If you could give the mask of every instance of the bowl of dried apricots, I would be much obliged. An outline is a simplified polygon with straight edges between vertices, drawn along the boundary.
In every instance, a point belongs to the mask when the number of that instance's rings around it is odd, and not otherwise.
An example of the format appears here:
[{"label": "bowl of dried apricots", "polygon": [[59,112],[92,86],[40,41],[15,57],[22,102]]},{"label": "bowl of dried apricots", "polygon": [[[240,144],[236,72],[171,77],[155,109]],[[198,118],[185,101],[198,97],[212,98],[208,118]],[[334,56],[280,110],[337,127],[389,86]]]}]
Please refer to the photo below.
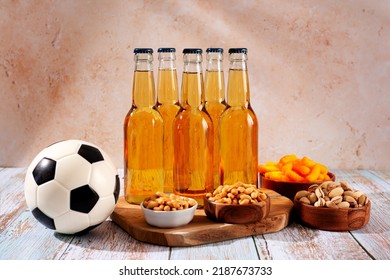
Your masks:
[{"label": "bowl of dried apricots", "polygon": [[260,222],[268,216],[270,209],[270,197],[254,185],[238,182],[232,185],[222,185],[217,188],[211,193],[207,193],[204,198],[204,210],[208,218],[214,221],[219,222],[235,224],[243,224]]},{"label": "bowl of dried apricots", "polygon": [[260,176],[260,186],[263,188],[270,189],[293,200],[296,193],[301,190],[307,190],[312,184],[327,181],[335,181],[335,175],[327,170],[329,169],[325,165],[315,161],[306,156],[299,158],[294,154],[290,154],[282,157],[276,162],[268,162],[265,164],[259,164],[258,169]]}]

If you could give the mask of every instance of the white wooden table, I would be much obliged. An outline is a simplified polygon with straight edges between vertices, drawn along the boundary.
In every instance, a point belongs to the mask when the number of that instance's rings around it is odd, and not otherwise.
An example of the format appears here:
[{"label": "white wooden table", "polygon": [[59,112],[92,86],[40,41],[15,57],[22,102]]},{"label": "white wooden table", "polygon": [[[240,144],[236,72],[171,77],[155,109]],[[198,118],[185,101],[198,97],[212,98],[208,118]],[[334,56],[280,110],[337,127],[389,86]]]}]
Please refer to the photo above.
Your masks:
[{"label": "white wooden table", "polygon": [[128,259],[137,260],[276,260],[295,260],[368,260],[373,259],[390,260],[390,171],[354,170],[349,171],[341,170],[331,170],[336,176],[338,181],[348,181],[353,187],[366,193],[372,201],[371,217],[369,223],[363,228],[350,232],[332,232],[310,229],[292,221],[286,228],[278,232],[265,234],[210,244],[190,247],[165,247],[140,242],[134,239],[114,223],[108,220],[84,236],[63,235],[46,228],[35,219],[27,208],[24,198],[24,180],[26,168],[0,168],[0,259],[7,260],[14,260],[21,259],[26,260],[35,259],[40,260],[65,259],[84,260],[88,259],[101,260],[124,260]]}]

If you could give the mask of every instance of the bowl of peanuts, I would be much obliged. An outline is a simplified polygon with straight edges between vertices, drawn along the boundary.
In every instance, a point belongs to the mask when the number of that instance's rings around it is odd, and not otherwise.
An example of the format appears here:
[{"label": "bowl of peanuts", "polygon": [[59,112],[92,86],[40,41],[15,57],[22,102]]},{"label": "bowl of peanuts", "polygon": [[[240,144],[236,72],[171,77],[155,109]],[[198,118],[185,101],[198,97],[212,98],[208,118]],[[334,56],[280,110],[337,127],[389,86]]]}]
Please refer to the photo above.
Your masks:
[{"label": "bowl of peanuts", "polygon": [[368,197],[362,192],[358,190],[354,190],[347,182],[340,182],[328,181],[320,184],[313,184],[308,189],[297,192],[294,198],[294,206],[297,218],[302,224],[312,228],[333,231],[349,231],[358,229],[364,226],[369,222],[371,203]]},{"label": "bowl of peanuts", "polygon": [[198,203],[194,199],[177,195],[176,194],[157,192],[157,193],[145,199],[141,204],[141,208],[145,218],[146,222],[150,225],[161,228],[172,228],[182,226],[187,224],[191,222],[193,218],[198,205]]},{"label": "bowl of peanuts", "polygon": [[238,182],[232,185],[222,185],[217,188],[211,193],[207,193],[204,198],[204,210],[208,218],[214,221],[219,222],[237,224],[255,223],[261,221],[267,217],[270,210],[270,197],[259,189],[254,185]]},{"label": "bowl of peanuts", "polygon": [[259,165],[258,169],[260,176],[260,186],[263,188],[270,189],[288,198],[293,201],[296,193],[301,190],[306,190],[313,184],[328,181],[335,181],[336,177],[333,173],[329,172],[327,167],[325,165],[315,161],[306,156],[299,158],[294,154],[290,154],[280,158],[278,162],[269,162]]}]

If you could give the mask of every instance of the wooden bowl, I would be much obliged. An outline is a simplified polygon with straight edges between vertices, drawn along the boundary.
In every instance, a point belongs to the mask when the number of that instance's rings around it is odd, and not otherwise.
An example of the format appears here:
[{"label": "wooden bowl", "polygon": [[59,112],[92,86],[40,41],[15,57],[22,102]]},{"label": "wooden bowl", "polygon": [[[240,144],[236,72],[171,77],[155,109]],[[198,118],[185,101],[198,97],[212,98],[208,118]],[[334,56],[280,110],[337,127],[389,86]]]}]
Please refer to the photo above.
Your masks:
[{"label": "wooden bowl", "polygon": [[302,224],[307,226],[313,228],[324,230],[335,231],[349,231],[358,229],[366,225],[369,221],[370,215],[371,202],[369,201],[367,205],[361,207],[353,208],[337,208],[317,207],[310,205],[302,203],[294,199],[294,207],[298,219]]},{"label": "wooden bowl", "polygon": [[236,205],[220,203],[213,202],[204,197],[204,210],[208,218],[215,221],[220,222],[234,224],[238,224],[255,223],[260,221],[264,219],[268,216],[270,209],[270,198],[267,194],[267,197],[263,206],[256,204]]},{"label": "wooden bowl", "polygon": [[[323,182],[290,182],[276,181],[268,179],[264,177],[264,174],[260,173],[260,184],[262,188],[270,189],[288,198],[293,201],[296,193],[301,190],[307,190],[310,186],[314,184],[319,184]],[[332,173],[328,172],[328,176],[329,176],[331,181],[335,181],[335,175]]]}]

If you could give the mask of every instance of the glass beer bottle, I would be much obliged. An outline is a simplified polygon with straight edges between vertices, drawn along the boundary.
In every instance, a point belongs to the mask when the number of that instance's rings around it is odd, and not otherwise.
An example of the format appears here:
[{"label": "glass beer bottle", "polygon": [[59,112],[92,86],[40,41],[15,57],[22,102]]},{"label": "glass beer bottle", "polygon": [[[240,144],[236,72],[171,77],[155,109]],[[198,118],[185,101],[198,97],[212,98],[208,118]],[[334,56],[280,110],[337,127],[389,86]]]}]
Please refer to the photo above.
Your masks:
[{"label": "glass beer bottle", "polygon": [[203,198],[206,192],[213,192],[213,127],[211,119],[204,106],[204,88],[202,70],[202,49],[184,49],[183,54],[184,66],[182,80],[182,98],[181,107],[178,114],[175,118],[173,127],[174,131],[174,191],[176,194],[193,198],[197,200],[199,207],[203,207]]},{"label": "glass beer bottle", "polygon": [[132,95],[132,105],[124,121],[124,184],[125,198],[128,203],[139,204],[144,200],[144,198],[153,194],[158,191],[163,191],[164,178],[163,169],[163,120],[156,107],[154,78],[153,73],[153,49],[137,48],[134,51],[135,65]]},{"label": "glass beer bottle", "polygon": [[214,143],[213,147],[214,151],[213,160],[214,189],[220,185],[219,172],[219,120],[222,113],[226,109],[225,94],[225,85],[223,67],[223,48],[208,48],[206,51],[206,58],[207,64],[206,64],[205,87],[205,106],[208,113],[209,113],[213,123],[213,133]]},{"label": "glass beer bottle", "polygon": [[221,158],[220,165],[220,174],[221,184],[233,184],[239,181],[244,183],[258,185],[258,122],[255,114],[250,104],[250,94],[247,64],[247,48],[233,48],[229,50],[229,70],[227,90],[227,108],[220,117],[220,154]]},{"label": "glass beer bottle", "polygon": [[173,193],[173,121],[180,108],[178,97],[178,84],[176,68],[176,48],[158,48],[158,54],[159,66],[158,71],[157,94],[157,102],[158,110],[163,118],[164,124],[164,192],[169,193]]}]

